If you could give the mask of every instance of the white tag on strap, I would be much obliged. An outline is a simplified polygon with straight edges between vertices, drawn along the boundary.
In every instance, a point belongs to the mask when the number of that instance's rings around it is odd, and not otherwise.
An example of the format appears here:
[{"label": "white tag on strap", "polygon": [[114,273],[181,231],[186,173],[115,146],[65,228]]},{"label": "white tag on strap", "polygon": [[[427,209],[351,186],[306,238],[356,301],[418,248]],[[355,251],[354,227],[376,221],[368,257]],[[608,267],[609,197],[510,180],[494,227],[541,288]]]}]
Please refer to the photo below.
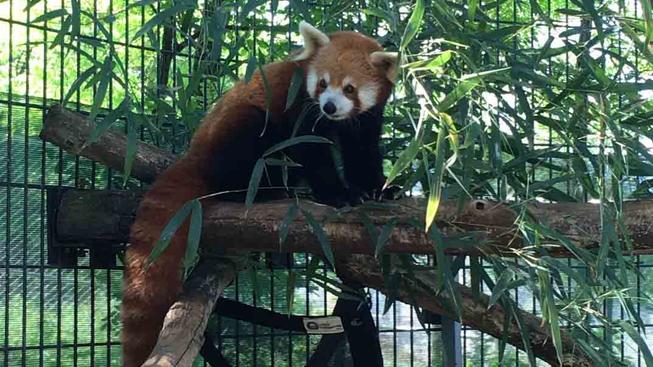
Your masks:
[{"label": "white tag on strap", "polygon": [[345,332],[342,323],[341,318],[337,316],[329,316],[327,317],[319,317],[303,318],[303,322],[305,329],[308,334],[335,334]]}]

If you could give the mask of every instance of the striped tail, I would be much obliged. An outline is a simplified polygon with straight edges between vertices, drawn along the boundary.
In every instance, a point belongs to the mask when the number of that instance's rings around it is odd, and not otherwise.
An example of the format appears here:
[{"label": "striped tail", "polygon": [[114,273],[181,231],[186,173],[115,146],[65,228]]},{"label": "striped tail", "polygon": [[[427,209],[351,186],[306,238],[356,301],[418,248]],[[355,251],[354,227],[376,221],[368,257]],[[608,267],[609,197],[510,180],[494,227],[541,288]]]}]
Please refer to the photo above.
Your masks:
[{"label": "striped tail", "polygon": [[163,173],[146,194],[139,207],[134,224],[131,229],[130,244],[127,250],[123,287],[123,296],[121,313],[122,325],[121,336],[124,367],[139,367],[147,358],[155,345],[167,311],[174,302],[181,289],[181,265],[187,241],[188,229],[188,219],[176,232],[166,250],[152,264],[148,264],[148,258],[163,229],[174,214],[188,201],[207,193],[208,189],[195,165],[179,161]]}]

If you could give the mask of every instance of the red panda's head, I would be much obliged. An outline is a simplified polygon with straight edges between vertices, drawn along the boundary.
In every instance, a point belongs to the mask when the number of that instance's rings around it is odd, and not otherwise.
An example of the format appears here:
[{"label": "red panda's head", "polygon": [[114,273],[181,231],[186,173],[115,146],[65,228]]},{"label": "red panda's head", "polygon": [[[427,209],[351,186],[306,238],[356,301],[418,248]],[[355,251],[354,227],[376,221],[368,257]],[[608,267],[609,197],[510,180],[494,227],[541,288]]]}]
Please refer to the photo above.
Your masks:
[{"label": "red panda's head", "polygon": [[305,83],[308,94],[319,103],[321,111],[331,120],[342,120],[351,118],[376,106],[385,104],[390,94],[398,68],[396,53],[384,52],[380,45],[373,39],[356,32],[337,32],[327,36],[307,23],[301,21],[299,29],[304,41],[304,50],[294,58],[295,61],[308,60]]}]

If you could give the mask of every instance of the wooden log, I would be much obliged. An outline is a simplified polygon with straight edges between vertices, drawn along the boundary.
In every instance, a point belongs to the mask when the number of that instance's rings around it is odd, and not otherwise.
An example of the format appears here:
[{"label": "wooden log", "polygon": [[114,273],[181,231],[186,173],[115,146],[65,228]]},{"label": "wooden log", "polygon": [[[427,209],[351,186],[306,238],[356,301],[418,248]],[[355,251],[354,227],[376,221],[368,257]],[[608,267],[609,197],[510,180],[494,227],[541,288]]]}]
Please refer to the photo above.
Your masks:
[{"label": "wooden log", "polygon": [[[355,255],[346,257],[337,257],[336,268],[340,277],[355,279],[369,287],[375,288],[387,294],[391,291],[394,296],[404,302],[456,320],[458,316],[451,310],[452,299],[447,291],[438,292],[438,288],[435,283],[436,275],[432,272],[415,272],[415,279],[410,279],[403,275],[399,276],[399,284],[391,290],[387,289],[383,274],[377,261],[373,257],[364,255]],[[485,295],[474,296],[471,289],[456,283],[456,290],[459,294],[461,299],[460,312],[463,324],[482,331],[500,339],[504,332],[504,321],[510,312],[497,304],[488,309],[489,298]],[[529,313],[516,309],[529,333],[529,346],[536,357],[545,361],[554,366],[559,366],[556,353],[548,324],[543,324],[541,319]],[[587,355],[580,350],[570,335],[562,331],[563,349],[563,366],[587,367],[595,365]],[[506,342],[524,350],[524,344],[519,326],[514,318],[506,330]]]},{"label": "wooden log", "polygon": [[[123,169],[127,145],[127,137],[123,134],[109,129],[99,137],[96,142],[89,143],[88,139],[97,125],[80,114],[69,111],[58,104],[50,108],[46,116],[42,130],[39,137],[48,142],[55,144],[71,154],[83,156],[118,170]],[[146,182],[151,182],[167,167],[175,160],[175,156],[162,149],[143,142],[139,142],[132,168],[132,176]]]},{"label": "wooden log", "polygon": [[[306,252],[322,254],[322,249],[310,226],[301,214],[289,225],[287,237],[283,244],[279,244],[279,231],[284,218],[293,200],[282,200],[258,203],[248,211],[238,202],[203,201],[203,220],[202,241],[206,247],[218,247],[222,250],[284,252]],[[373,242],[361,219],[364,214],[379,227],[393,218],[397,223],[385,247],[385,252],[398,253],[433,254],[434,246],[421,229],[414,226],[414,219],[423,216],[422,202],[407,198],[390,203],[364,205],[344,212],[309,201],[299,201],[299,206],[324,224],[324,230],[335,253],[373,254]],[[127,242],[129,231],[141,194],[127,191],[115,191],[69,190],[63,194],[57,213],[57,240],[62,243],[100,243],[113,244]],[[479,201],[470,202],[459,214],[455,202],[443,201],[435,224],[443,234],[448,237],[469,235],[474,245],[446,247],[446,253],[476,255],[491,252],[507,256],[514,256],[525,251],[515,223],[515,214],[508,205]],[[553,204],[533,203],[528,206],[529,212],[541,222],[566,237],[575,245],[585,250],[597,247],[600,237],[598,206],[593,204]],[[653,201],[627,201],[623,210],[626,227],[632,234],[634,254],[653,254],[653,233],[648,228],[653,221]],[[553,240],[544,243],[551,255],[562,257],[574,256],[569,250]],[[452,246],[445,241],[444,246]]]},{"label": "wooden log", "polygon": [[184,288],[178,299],[171,307],[166,315],[156,344],[143,367],[186,367],[192,365],[204,342],[204,334],[208,321],[217,300],[236,275],[238,267],[233,261],[223,258],[208,258],[200,261],[184,284]]}]

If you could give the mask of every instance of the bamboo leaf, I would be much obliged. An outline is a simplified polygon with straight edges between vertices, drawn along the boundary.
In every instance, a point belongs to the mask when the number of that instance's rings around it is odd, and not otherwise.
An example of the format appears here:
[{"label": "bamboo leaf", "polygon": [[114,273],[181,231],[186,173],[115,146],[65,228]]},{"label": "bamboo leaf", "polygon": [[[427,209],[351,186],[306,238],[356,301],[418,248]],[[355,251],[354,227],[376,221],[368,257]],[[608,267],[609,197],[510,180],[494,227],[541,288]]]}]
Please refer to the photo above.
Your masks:
[{"label": "bamboo leaf", "polygon": [[111,111],[99,122],[89,136],[85,143],[87,145],[96,142],[101,135],[106,131],[114,124],[117,119],[126,114],[129,109],[130,102],[129,97],[125,97],[118,107]]},{"label": "bamboo leaf", "polygon": [[647,366],[648,367],[653,367],[653,355],[647,343],[632,325],[628,322],[624,320],[619,320],[619,324],[624,331],[629,335],[631,339],[636,342]]},{"label": "bamboo leaf", "polygon": [[524,321],[522,317],[520,309],[511,301],[509,303],[509,308],[513,318],[516,322],[519,330],[523,345],[527,355],[530,366],[535,366],[536,362],[535,358],[530,342],[530,333],[527,326]]},{"label": "bamboo leaf", "polygon": [[370,6],[369,6],[361,10],[367,15],[370,16],[374,16],[380,18],[384,20],[390,24],[394,24],[393,20],[392,15],[388,12],[382,9]]},{"label": "bamboo leaf", "polygon": [[253,205],[262,177],[265,166],[264,160],[262,158],[257,160],[252,172],[247,190],[245,204],[247,209],[250,209]]},{"label": "bamboo leaf", "polygon": [[241,19],[245,18],[251,14],[259,4],[259,0],[249,0],[242,6],[241,13]]},{"label": "bamboo leaf", "polygon": [[502,272],[493,289],[492,288],[492,293],[487,308],[490,309],[497,301],[503,294],[508,288],[507,287],[513,278],[514,274],[511,269],[507,269]]},{"label": "bamboo leaf", "polygon": [[333,269],[335,262],[334,255],[332,250],[328,239],[321,224],[315,219],[311,213],[302,209],[302,212],[307,221],[312,232],[316,236],[328,263],[329,266]]},{"label": "bamboo leaf", "polygon": [[81,73],[77,78],[71,85],[63,100],[62,99],[62,104],[65,105],[69,102],[70,97],[76,92],[80,90],[81,85],[98,71],[98,68],[95,64]]},{"label": "bamboo leaf", "polygon": [[396,291],[399,287],[399,282],[400,278],[398,273],[390,271],[390,267],[391,259],[393,255],[389,254],[384,256],[382,260],[382,270],[384,278],[384,283],[387,290],[386,298],[384,302],[383,315],[386,315],[390,309],[390,308],[394,306],[396,301]]},{"label": "bamboo leaf", "polygon": [[187,241],[187,245],[183,261],[183,265],[186,270],[191,269],[196,263],[199,256],[198,252],[202,229],[202,207],[199,199],[191,200],[191,209],[189,229]]},{"label": "bamboo leaf", "polygon": [[562,357],[563,347],[562,342],[557,308],[554,308],[549,314],[549,322],[551,330],[553,342],[556,352],[558,360],[562,365],[562,361],[563,355]]},{"label": "bamboo leaf", "polygon": [[105,59],[102,67],[100,71],[101,76],[94,98],[90,113],[89,114],[89,120],[93,121],[97,115],[101,106],[105,99],[110,82],[112,79],[112,73],[113,63],[111,55],[108,55]]},{"label": "bamboo leaf", "polygon": [[159,238],[155,244],[148,258],[148,264],[152,264],[167,248],[174,235],[188,217],[191,212],[193,204],[193,201],[189,201],[184,204],[173,216],[165,226]]},{"label": "bamboo leaf", "polygon": [[69,15],[67,9],[61,8],[62,9],[58,9],[47,12],[39,16],[32,20],[31,21],[30,23],[34,24],[32,23],[46,22],[53,19],[63,17]]},{"label": "bamboo leaf", "polygon": [[446,269],[445,278],[445,284],[450,296],[453,310],[456,315],[458,321],[461,322],[462,320],[462,309],[463,303],[461,293],[457,287],[454,279],[450,269]]},{"label": "bamboo leaf", "polygon": [[478,0],[470,0],[468,4],[468,20],[473,21],[474,21],[478,7],[480,1]]},{"label": "bamboo leaf", "polygon": [[288,159],[287,159],[265,158],[264,160],[266,165],[269,166],[291,167],[302,167],[302,165],[298,163],[292,161]]},{"label": "bamboo leaf", "polygon": [[453,56],[454,52],[450,50],[446,50],[437,56],[428,60],[418,61],[403,65],[401,66],[404,68],[415,71],[420,70],[427,70],[433,72],[441,68],[447,64],[451,58]]},{"label": "bamboo leaf", "polygon": [[651,2],[646,0],[641,2],[643,10],[644,17],[646,29],[646,40],[650,42],[653,38],[653,8]]},{"label": "bamboo leaf", "polygon": [[302,85],[303,85],[304,73],[301,68],[295,68],[292,75],[287,96],[285,110],[288,110],[294,103]]},{"label": "bamboo leaf", "polygon": [[409,19],[402,38],[400,46],[400,50],[404,50],[416,35],[421,25],[424,14],[424,0],[416,0],[414,9]]},{"label": "bamboo leaf", "polygon": [[290,228],[290,224],[294,221],[298,214],[299,208],[294,201],[289,207],[280,226],[278,231],[279,233],[279,243],[280,245],[284,243],[287,236]]},{"label": "bamboo leaf", "polygon": [[379,237],[379,231],[369,217],[365,212],[361,211],[359,214],[359,217],[371,240],[371,242],[376,243],[376,239],[380,238]]},{"label": "bamboo leaf", "polygon": [[288,275],[286,287],[287,313],[290,316],[293,312],[294,298],[295,294],[296,282],[296,273],[291,270]]},{"label": "bamboo leaf", "polygon": [[558,309],[555,303],[555,299],[551,290],[550,280],[547,276],[545,281],[548,282],[542,291],[546,294],[545,298],[544,298],[546,306],[546,318],[549,323],[551,331],[552,339],[556,352],[557,358],[562,366],[562,355],[563,349],[560,328],[558,314]]},{"label": "bamboo leaf", "polygon": [[442,181],[445,169],[445,159],[447,147],[446,140],[446,129],[443,125],[439,131],[436,145],[435,162],[433,173],[429,175],[429,193],[426,212],[425,223],[425,230],[428,231],[436,217],[441,198],[442,185]]},{"label": "bamboo leaf", "polygon": [[414,160],[418,153],[422,145],[422,134],[418,133],[416,139],[411,141],[407,148],[403,151],[401,153],[398,158],[393,165],[389,174],[384,184],[383,189],[387,188],[396,178],[399,174],[405,170]]},{"label": "bamboo leaf", "polygon": [[143,25],[134,35],[131,40],[131,42],[139,38],[157,26],[163,25],[170,21],[171,18],[184,11],[194,9],[196,5],[194,2],[188,1],[182,1],[166,9],[161,11],[156,14]]},{"label": "bamboo leaf", "polygon": [[123,172],[123,186],[125,186],[131,174],[133,164],[136,154],[138,143],[138,125],[131,111],[126,111],[127,115],[127,142],[126,149]]},{"label": "bamboo leaf", "polygon": [[272,91],[269,84],[268,79],[263,69],[262,62],[258,62],[258,69],[263,83],[265,100],[265,105],[266,109],[265,114],[265,125],[263,130],[260,136],[264,135],[267,129],[267,125],[269,121],[271,104],[272,102]]},{"label": "bamboo leaf", "polygon": [[257,66],[257,62],[256,53],[252,52],[249,57],[248,60],[246,68],[246,72],[244,78],[244,80],[247,84],[251,79]]},{"label": "bamboo leaf", "polygon": [[65,44],[64,43],[64,37],[68,34],[72,24],[72,17],[70,16],[66,16],[63,21],[60,29],[57,33],[50,46],[50,50],[57,46]]},{"label": "bamboo leaf", "polygon": [[395,227],[397,222],[396,218],[392,218],[383,227],[377,239],[376,237],[375,258],[379,258],[382,253],[384,248],[388,241],[391,234]]},{"label": "bamboo leaf", "polygon": [[294,145],[305,143],[321,143],[332,144],[332,142],[324,137],[313,135],[303,135],[288,139],[276,144],[268,149],[263,153],[263,157],[266,157],[272,154],[280,151]]},{"label": "bamboo leaf", "polygon": [[448,94],[445,97],[437,106],[437,110],[443,112],[447,111],[450,108],[457,102],[480,84],[480,79],[471,79],[467,80],[463,80]]},{"label": "bamboo leaf", "polygon": [[71,34],[76,36],[80,34],[81,18],[80,4],[79,0],[71,0]]},{"label": "bamboo leaf", "polygon": [[[28,0],[26,5],[23,11],[26,12],[35,5],[41,2],[41,0]],[[6,1],[8,0],[3,0]]]}]

